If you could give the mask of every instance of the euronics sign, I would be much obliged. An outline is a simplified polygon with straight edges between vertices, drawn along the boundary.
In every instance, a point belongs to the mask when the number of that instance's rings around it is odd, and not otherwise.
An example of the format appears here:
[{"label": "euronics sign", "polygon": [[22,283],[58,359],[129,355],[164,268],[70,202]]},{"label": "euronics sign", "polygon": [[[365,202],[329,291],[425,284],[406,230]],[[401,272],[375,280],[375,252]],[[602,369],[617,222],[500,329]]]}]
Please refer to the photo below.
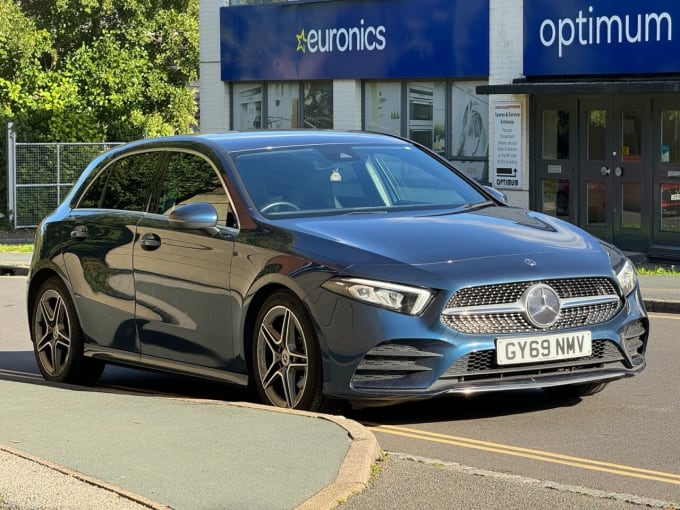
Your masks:
[{"label": "euronics sign", "polygon": [[680,2],[676,0],[582,0],[557,2],[553,0],[524,0],[525,21],[524,26],[524,74],[528,76],[549,75],[602,75],[680,72],[680,40],[677,31],[680,26]]},{"label": "euronics sign", "polygon": [[288,2],[224,7],[220,8],[221,76],[224,81],[324,79],[344,78],[465,77],[487,77],[489,69],[489,0],[342,0],[330,2]]}]

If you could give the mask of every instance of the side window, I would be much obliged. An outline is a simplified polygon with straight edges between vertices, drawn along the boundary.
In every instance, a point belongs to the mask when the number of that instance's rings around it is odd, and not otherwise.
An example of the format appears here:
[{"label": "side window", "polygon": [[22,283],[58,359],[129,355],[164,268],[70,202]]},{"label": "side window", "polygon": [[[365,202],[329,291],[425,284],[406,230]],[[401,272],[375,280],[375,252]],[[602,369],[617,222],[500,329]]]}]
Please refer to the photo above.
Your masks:
[{"label": "side window", "polygon": [[224,187],[219,177],[209,162],[200,156],[188,153],[176,152],[171,155],[169,160],[166,174],[161,191],[157,212],[161,214],[168,215],[179,205],[197,202],[207,202],[214,206],[218,215],[218,224],[224,226],[235,227],[235,219]]},{"label": "side window", "polygon": [[113,163],[95,178],[79,202],[78,208],[90,208],[113,209],[132,211],[146,211],[152,187],[159,169],[159,163],[163,156],[163,152],[150,152],[125,157]]}]

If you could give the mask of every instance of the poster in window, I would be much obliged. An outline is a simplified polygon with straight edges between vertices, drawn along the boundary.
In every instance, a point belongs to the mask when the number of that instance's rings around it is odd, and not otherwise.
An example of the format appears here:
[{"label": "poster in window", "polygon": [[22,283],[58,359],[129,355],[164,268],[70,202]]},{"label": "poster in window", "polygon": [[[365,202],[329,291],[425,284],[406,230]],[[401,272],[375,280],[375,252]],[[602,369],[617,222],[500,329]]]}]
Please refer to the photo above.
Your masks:
[{"label": "poster in window", "polygon": [[333,129],[333,81],[328,81],[310,81],[304,82],[303,114],[304,124],[304,128]]},{"label": "poster in window", "polygon": [[267,123],[266,128],[273,129],[280,129],[295,128],[299,127],[298,121],[299,89],[299,82],[272,82],[267,84],[267,90],[268,94],[267,103]]},{"label": "poster in window", "polygon": [[234,96],[234,116],[233,114],[234,129],[239,130],[259,129],[263,126],[261,117],[262,111],[262,92],[263,88],[261,84],[239,84],[234,86],[233,92]]},{"label": "poster in window", "polygon": [[365,85],[365,125],[367,130],[372,131],[397,135],[401,135],[401,82],[390,81],[388,82],[367,82]]}]

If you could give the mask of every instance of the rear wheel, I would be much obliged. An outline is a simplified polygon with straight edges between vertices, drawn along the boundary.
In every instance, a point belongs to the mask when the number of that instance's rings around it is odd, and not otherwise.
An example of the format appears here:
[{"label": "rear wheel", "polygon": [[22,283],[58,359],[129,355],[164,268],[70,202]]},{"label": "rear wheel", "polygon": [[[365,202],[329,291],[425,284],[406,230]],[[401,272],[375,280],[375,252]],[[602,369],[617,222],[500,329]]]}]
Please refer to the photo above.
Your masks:
[{"label": "rear wheel", "polygon": [[57,278],[50,278],[43,283],[38,291],[31,315],[31,334],[36,360],[42,376],[47,380],[57,382],[83,384],[93,384],[100,377],[105,365],[100,361],[83,357],[83,334],[75,312],[75,308],[63,283]]},{"label": "rear wheel", "polygon": [[322,393],[322,370],[320,350],[315,333],[305,310],[296,298],[287,291],[277,291],[266,300],[258,313],[253,338],[252,365],[255,386],[262,401],[273,406],[314,411],[324,410],[326,401]]},{"label": "rear wheel", "polygon": [[572,398],[588,396],[601,392],[606,387],[608,383],[588,383],[560,386],[548,387],[542,388],[549,394],[563,398]]}]

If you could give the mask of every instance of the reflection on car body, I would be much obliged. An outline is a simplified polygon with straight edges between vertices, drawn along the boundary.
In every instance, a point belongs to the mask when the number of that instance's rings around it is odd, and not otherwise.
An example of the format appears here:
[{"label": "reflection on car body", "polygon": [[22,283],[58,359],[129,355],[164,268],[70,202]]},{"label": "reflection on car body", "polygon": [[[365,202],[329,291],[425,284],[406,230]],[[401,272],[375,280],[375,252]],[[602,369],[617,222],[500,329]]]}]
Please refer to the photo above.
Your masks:
[{"label": "reflection on car body", "polygon": [[65,200],[40,226],[29,277],[28,306],[31,334],[40,371],[47,380],[92,383],[107,363],[145,367],[253,386],[268,405],[330,411],[338,401],[375,405],[447,394],[538,388],[581,396],[598,391],[608,382],[639,373],[644,368],[648,323],[632,263],[617,249],[554,217],[507,206],[500,194],[470,181],[438,156],[415,143],[388,135],[300,130],[169,137],[135,142],[102,154],[90,164]]}]

